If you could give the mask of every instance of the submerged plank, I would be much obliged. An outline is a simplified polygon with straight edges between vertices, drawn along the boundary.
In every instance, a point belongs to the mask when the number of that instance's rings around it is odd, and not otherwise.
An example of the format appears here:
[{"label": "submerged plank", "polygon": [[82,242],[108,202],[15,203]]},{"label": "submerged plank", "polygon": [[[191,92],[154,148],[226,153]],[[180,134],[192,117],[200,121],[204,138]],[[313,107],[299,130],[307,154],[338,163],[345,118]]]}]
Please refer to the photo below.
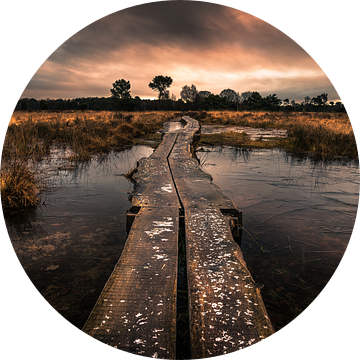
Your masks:
[{"label": "submerged plank", "polygon": [[178,208],[169,208],[163,209],[146,207],[141,209],[132,226],[131,231],[120,259],[102,292],[99,299],[83,329],[87,333],[97,339],[111,346],[134,353],[150,357],[169,358],[175,358],[176,318],[177,250],[178,232]]}]

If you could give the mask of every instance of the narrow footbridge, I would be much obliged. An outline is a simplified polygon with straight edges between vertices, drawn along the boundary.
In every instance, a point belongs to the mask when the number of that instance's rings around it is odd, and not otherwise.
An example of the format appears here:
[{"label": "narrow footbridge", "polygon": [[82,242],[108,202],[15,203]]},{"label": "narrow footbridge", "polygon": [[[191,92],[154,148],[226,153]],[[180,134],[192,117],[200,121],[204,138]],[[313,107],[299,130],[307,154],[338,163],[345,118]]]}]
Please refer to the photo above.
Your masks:
[{"label": "narrow footbridge", "polygon": [[238,242],[240,237],[238,224],[241,224],[241,214],[230,199],[224,196],[216,185],[212,183],[211,176],[202,171],[192,153],[194,139],[200,131],[198,122],[188,117],[183,117],[187,124],[185,128],[164,134],[162,142],[154,153],[148,158],[140,160],[136,177],[137,182],[127,220],[129,232],[126,244],[119,260],[115,267],[85,325],[83,331],[106,344],[132,353],[157,358],[176,359],[178,256],[179,226],[185,228],[186,263],[189,318],[189,343],[191,358],[196,359],[220,355],[247,347],[271,335],[274,331],[262,300],[259,287],[255,284],[243,258]]}]

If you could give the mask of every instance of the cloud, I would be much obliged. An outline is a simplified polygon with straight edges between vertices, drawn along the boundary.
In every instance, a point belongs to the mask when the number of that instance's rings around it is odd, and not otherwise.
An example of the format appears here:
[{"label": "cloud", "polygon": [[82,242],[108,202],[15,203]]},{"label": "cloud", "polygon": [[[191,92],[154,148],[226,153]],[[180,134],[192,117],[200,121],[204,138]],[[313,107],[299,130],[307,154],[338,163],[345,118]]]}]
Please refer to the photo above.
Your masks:
[{"label": "cloud", "polygon": [[173,77],[174,82],[171,90],[178,96],[182,86],[193,83],[200,89],[205,89],[217,93],[228,87],[241,92],[251,89],[269,93],[290,91],[289,97],[308,91],[309,96],[317,95],[320,83],[324,90],[338,97],[324,73],[307,53],[287,36],[272,26],[255,17],[234,9],[209,3],[197,2],[172,1],[145,4],[120,11],[103,18],[78,32],[55,51],[36,73],[22,96],[42,98],[55,97],[110,96],[109,90],[115,80],[123,78],[131,82],[133,96],[150,97],[154,95],[148,84],[154,76],[160,74]]}]

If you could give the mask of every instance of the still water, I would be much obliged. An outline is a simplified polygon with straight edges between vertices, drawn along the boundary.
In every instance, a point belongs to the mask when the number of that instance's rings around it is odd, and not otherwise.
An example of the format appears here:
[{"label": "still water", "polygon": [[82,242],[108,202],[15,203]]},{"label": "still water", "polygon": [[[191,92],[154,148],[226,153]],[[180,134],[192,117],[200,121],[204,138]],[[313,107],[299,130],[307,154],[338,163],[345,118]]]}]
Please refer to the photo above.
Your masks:
[{"label": "still water", "polygon": [[359,198],[359,171],[358,162],[339,160],[326,162],[316,161],[309,157],[279,149],[269,150],[240,151],[230,147],[219,148],[204,148],[205,152],[197,152],[203,170],[211,174],[214,182],[220,187],[224,194],[234,201],[238,209],[243,211],[242,250],[249,269],[256,282],[264,285],[262,292],[264,301],[275,329],[280,329],[303,311],[323,289],[336,269],[345,251],[353,229]]},{"label": "still water", "polygon": [[54,149],[50,158],[42,163],[39,170],[45,171],[50,189],[44,194],[43,203],[33,211],[5,216],[6,224],[13,246],[22,265],[34,285],[50,304],[62,315],[77,327],[82,328],[103,287],[119,258],[126,240],[126,212],[131,206],[128,198],[134,186],[122,175],[135,167],[138,159],[151,155],[154,149],[144,146],[136,146],[129,150],[111,154],[105,158],[95,159],[83,166],[73,169],[67,169],[62,158],[65,154]]},{"label": "still water", "polygon": [[[215,182],[243,213],[242,250],[250,271],[256,282],[264,285],[262,292],[265,304],[276,329],[283,327],[304,310],[314,299],[327,283],[340,261],[348,243],[354,224],[359,194],[359,182],[358,163],[354,161],[317,162],[308,157],[304,157],[281,150],[258,150],[249,152],[217,147],[207,148],[197,154],[203,170],[211,174]],[[154,149],[144,146],[136,146],[129,150],[110,154],[105,158],[94,159],[84,166],[73,169],[66,168],[62,159],[63,153],[54,150],[51,158],[41,164],[40,169],[46,173],[50,190],[45,193],[42,204],[30,212],[6,215],[6,223],[12,243],[21,263],[32,282],[49,303],[62,315],[77,327],[82,327],[121,254],[126,238],[125,227],[126,211],[131,205],[128,198],[134,186],[122,175],[135,167],[136,161],[151,154]]]},{"label": "still water", "polygon": [[236,126],[214,125],[201,125],[201,134],[217,134],[227,132],[246,133],[249,137],[250,140],[257,140],[261,139],[264,141],[268,141],[274,138],[286,138],[288,135],[287,130],[281,129],[275,129],[255,128],[243,126]]}]

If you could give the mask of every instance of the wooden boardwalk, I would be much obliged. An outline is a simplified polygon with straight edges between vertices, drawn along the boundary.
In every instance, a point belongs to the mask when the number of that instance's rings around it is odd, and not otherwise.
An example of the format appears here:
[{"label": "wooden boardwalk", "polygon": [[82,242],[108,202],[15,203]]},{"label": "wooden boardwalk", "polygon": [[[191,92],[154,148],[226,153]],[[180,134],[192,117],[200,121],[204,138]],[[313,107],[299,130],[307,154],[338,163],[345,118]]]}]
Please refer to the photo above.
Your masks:
[{"label": "wooden boardwalk", "polygon": [[189,307],[190,347],[191,358],[202,358],[220,355],[246,347],[265,338],[274,332],[262,300],[260,292],[247,268],[240,249],[234,240],[237,236],[237,221],[241,221],[241,215],[230,199],[226,198],[212,181],[211,176],[201,170],[197,161],[191,157],[191,149],[194,137],[199,130],[198,122],[188,117],[183,117],[188,122],[185,128],[165,135],[160,146],[149,158],[140,161],[136,176],[137,184],[128,218],[130,232],[121,257],[83,329],[86,333],[112,346],[137,354],[153,357],[174,359],[176,355],[176,315],[179,214],[184,213]]}]

